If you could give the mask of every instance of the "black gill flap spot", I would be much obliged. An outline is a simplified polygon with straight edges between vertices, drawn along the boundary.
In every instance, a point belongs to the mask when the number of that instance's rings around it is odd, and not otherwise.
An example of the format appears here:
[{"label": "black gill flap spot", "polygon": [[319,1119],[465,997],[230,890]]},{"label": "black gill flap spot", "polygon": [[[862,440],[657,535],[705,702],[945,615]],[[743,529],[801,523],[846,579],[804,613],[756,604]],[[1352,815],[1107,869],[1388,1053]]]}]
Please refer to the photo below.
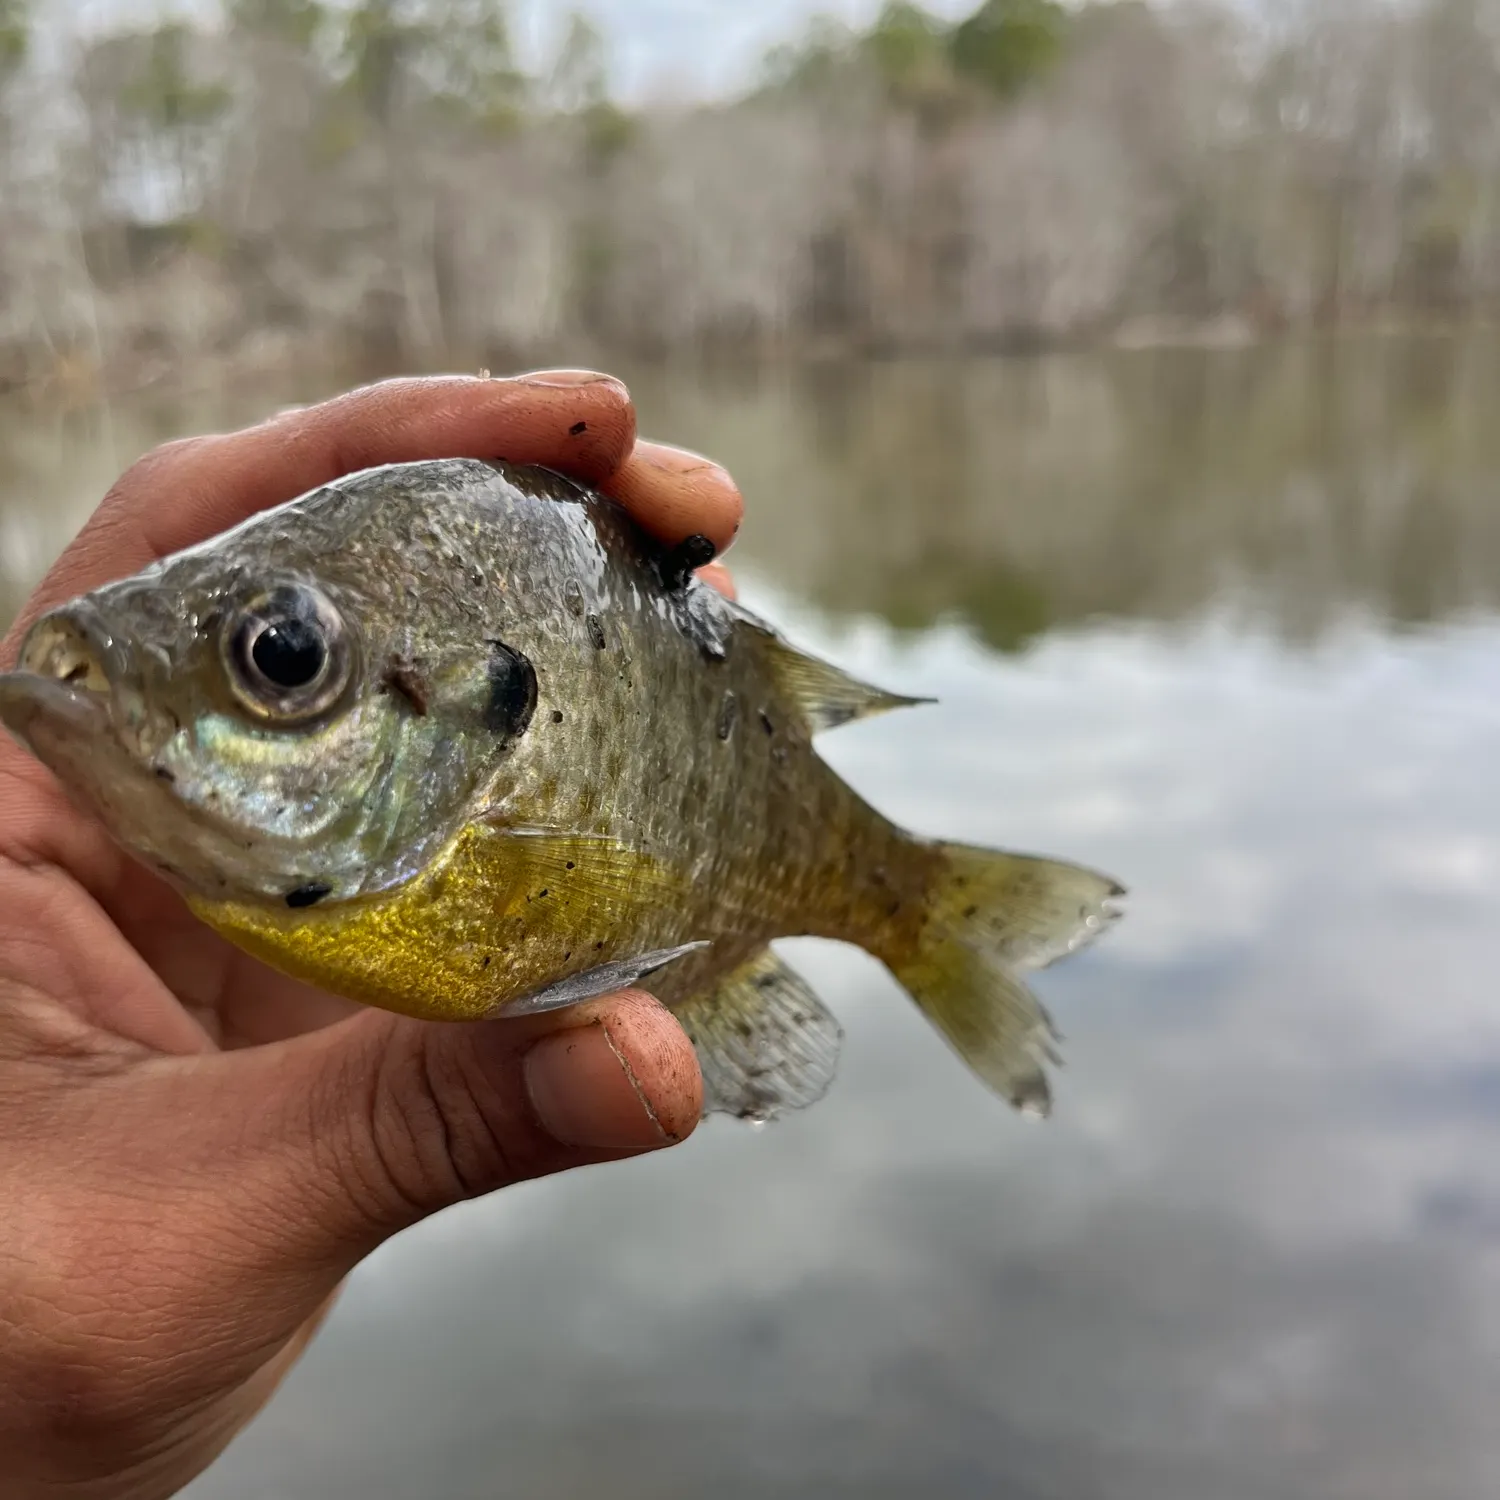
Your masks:
[{"label": "black gill flap spot", "polygon": [[488,668],[489,689],[484,720],[486,728],[496,735],[509,741],[520,738],[527,731],[537,705],[538,685],[535,670],[525,655],[502,642],[491,641],[492,653]]}]

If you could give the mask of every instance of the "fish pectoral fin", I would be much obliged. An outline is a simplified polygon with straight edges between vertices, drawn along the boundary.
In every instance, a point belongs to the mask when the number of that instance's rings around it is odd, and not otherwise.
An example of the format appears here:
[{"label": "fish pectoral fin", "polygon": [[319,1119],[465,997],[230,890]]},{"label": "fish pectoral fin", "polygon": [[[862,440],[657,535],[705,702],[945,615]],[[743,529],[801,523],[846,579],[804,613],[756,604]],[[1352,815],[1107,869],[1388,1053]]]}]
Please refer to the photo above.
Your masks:
[{"label": "fish pectoral fin", "polygon": [[[633,912],[643,909],[680,909],[689,893],[679,866],[634,844],[607,836],[549,828],[509,825],[494,816],[473,830],[466,855],[472,866],[469,877],[498,892],[496,914],[502,933],[511,925],[549,931],[560,947],[579,948],[578,933],[608,938],[611,953],[622,945],[609,935],[626,930]],[[566,1008],[630,986],[708,945],[704,940],[677,947],[624,955],[495,1005],[487,1014],[497,1017],[529,1015]]]},{"label": "fish pectoral fin", "polygon": [[757,624],[753,627],[763,634],[772,673],[783,692],[798,708],[811,735],[897,709],[932,704],[936,699],[901,696],[861,682],[834,665],[801,651],[768,627]]},{"label": "fish pectoral fin", "polygon": [[768,947],[723,978],[716,987],[673,1007],[673,1013],[694,1044],[703,1078],[705,1115],[721,1113],[765,1122],[788,1110],[803,1109],[823,1096],[835,1076],[843,1034],[840,1025],[801,978]]},{"label": "fish pectoral fin", "polygon": [[675,908],[687,895],[686,878],[677,864],[639,845],[609,836],[561,829],[508,825],[497,817],[486,818],[474,837],[474,857],[483,864],[513,872],[524,867],[539,888],[547,888],[554,897],[617,912],[642,903]]},{"label": "fish pectoral fin", "polygon": [[573,1007],[586,1001],[630,987],[680,959],[710,946],[705,940],[670,949],[659,950],[604,964],[507,1002],[493,1012],[495,1018],[526,1016]]}]

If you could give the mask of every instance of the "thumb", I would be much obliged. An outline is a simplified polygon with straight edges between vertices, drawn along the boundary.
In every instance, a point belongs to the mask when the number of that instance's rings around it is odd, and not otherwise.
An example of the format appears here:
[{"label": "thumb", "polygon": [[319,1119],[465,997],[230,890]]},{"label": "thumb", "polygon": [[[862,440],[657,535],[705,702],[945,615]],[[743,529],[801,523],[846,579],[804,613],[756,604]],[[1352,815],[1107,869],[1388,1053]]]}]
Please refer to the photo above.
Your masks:
[{"label": "thumb", "polygon": [[570,1012],[491,1024],[423,1024],[368,1010],[334,1027],[269,1047],[85,1067],[68,1090],[43,1073],[53,1125],[25,1149],[34,1193],[21,1217],[20,1252],[41,1245],[26,1303],[36,1317],[4,1347],[15,1369],[37,1360],[49,1431],[59,1433],[62,1472],[112,1473],[140,1467],[144,1495],[187,1480],[267,1398],[297,1357],[346,1272],[391,1234],[450,1204],[524,1179],[657,1149],[690,1135],[700,1115],[702,1088],[693,1047],[667,1011],[644,994],[626,992]]},{"label": "thumb", "polygon": [[193,1164],[180,1164],[201,1185],[201,1221],[216,1272],[254,1328],[243,1329],[247,1342],[275,1345],[318,1307],[354,1265],[392,1234],[448,1206],[520,1181],[661,1149],[690,1136],[701,1114],[702,1084],[692,1045],[666,1009],[645,994],[627,991],[569,1012],[486,1023],[421,1023],[372,1011],[285,1043],[194,1059],[190,1093],[203,1096],[201,1110],[178,1096],[177,1117],[194,1122]]},{"label": "thumb", "polygon": [[280,1159],[288,1208],[302,1201],[304,1232],[296,1237],[304,1254],[358,1259],[394,1232],[446,1207],[506,1186],[580,1166],[624,1158],[674,1145],[693,1133],[701,1112],[702,1084],[691,1044],[669,1012],[647,994],[627,991],[568,1012],[480,1024],[421,1023],[368,1011],[339,1026],[287,1043],[288,1058],[262,1060],[276,1070],[281,1106],[273,1148]]}]

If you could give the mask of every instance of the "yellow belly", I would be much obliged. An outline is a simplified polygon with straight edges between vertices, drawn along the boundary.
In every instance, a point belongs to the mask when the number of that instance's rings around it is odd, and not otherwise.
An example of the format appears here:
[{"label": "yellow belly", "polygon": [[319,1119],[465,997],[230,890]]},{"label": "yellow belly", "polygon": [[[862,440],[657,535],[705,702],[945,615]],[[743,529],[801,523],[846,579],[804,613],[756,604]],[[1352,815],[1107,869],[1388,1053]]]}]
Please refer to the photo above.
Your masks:
[{"label": "yellow belly", "polygon": [[299,911],[267,906],[194,900],[194,914],[242,949],[280,971],[361,1003],[424,1019],[462,1021],[486,1018],[508,1000],[610,961],[713,934],[677,934],[690,906],[688,883],[666,863],[608,839],[562,835],[517,835],[479,825],[466,828],[430,869],[389,894]]}]

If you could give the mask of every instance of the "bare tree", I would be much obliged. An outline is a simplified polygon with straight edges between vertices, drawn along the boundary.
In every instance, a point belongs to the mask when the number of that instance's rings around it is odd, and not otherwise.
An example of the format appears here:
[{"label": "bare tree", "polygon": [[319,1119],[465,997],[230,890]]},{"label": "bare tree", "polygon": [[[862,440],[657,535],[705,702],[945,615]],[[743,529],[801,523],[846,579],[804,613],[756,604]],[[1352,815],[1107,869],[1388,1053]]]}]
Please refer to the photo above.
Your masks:
[{"label": "bare tree", "polygon": [[237,360],[350,354],[375,365],[456,359],[498,363],[567,348],[923,350],[1224,332],[1400,316],[1464,317],[1500,302],[1500,0],[1285,0],[1250,14],[1221,0],[1115,0],[1066,9],[1052,0],[985,0],[956,22],[892,0],[863,31],[821,21],[768,57],[763,78],[742,99],[626,111],[612,99],[608,38],[577,16],[536,79],[517,66],[505,0],[224,0],[221,12],[74,38],[62,59],[37,57],[29,0],[0,0],[0,379],[13,381],[81,359],[134,377],[205,355]]}]

